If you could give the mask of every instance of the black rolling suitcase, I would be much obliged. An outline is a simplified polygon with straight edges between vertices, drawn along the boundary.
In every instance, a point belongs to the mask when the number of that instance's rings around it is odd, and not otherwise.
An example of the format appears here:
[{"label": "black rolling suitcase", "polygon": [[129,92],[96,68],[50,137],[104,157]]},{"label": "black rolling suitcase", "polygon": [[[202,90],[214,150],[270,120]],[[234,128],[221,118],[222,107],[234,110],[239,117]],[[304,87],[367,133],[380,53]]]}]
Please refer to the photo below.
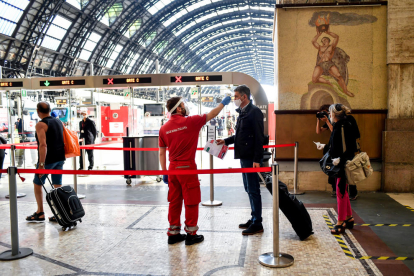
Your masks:
[{"label": "black rolling suitcase", "polygon": [[47,192],[46,188],[42,185],[46,193],[46,199],[57,221],[64,231],[69,228],[76,226],[78,221],[81,222],[85,212],[79,198],[74,190],[71,186],[63,186],[56,189],[53,186],[49,178],[47,178],[52,187],[52,191]]},{"label": "black rolling suitcase", "polygon": [[[313,234],[312,222],[309,214],[305,207],[301,201],[297,199],[295,195],[290,195],[286,184],[280,181],[279,182],[279,207],[292,225],[293,229],[302,241],[309,237],[309,236]],[[266,183],[266,187],[272,195],[272,176],[268,174],[265,179]]]}]

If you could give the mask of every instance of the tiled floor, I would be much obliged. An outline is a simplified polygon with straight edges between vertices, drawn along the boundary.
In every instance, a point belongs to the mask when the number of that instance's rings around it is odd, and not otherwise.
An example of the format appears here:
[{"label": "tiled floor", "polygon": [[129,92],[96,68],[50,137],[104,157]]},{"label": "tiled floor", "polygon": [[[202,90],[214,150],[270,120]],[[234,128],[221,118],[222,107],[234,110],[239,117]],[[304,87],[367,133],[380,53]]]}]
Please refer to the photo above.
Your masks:
[{"label": "tiled floor", "polygon": [[398,202],[402,205],[407,206],[411,206],[409,207],[414,208],[414,194],[412,193],[388,193],[389,196]]},{"label": "tiled floor", "polygon": [[[323,216],[327,215],[334,221],[335,214],[333,209],[325,208],[309,208],[315,234],[305,241],[300,241],[283,214],[280,215],[280,250],[295,256],[295,265],[281,269],[272,269],[260,265],[257,260],[259,255],[272,250],[272,210],[264,207],[263,214],[265,233],[247,237],[241,235],[237,225],[249,217],[250,212],[248,208],[215,207],[215,208],[200,207],[199,233],[205,235],[205,241],[199,245],[187,246],[183,243],[172,245],[167,244],[166,230],[168,226],[167,217],[167,206],[131,205],[120,204],[116,205],[84,203],[86,214],[84,221],[76,228],[64,233],[57,224],[47,223],[26,223],[23,218],[35,208],[34,202],[19,202],[19,216],[20,246],[34,249],[35,255],[14,262],[1,262],[2,275],[110,275],[118,273],[132,275],[335,275],[339,267],[342,275],[382,275],[371,260],[356,260],[346,257],[338,243],[330,233]],[[3,222],[0,226],[0,252],[7,250],[10,244],[9,207],[8,202],[0,202],[0,214]],[[358,249],[362,255],[366,254],[351,233],[347,232],[348,247]]]}]

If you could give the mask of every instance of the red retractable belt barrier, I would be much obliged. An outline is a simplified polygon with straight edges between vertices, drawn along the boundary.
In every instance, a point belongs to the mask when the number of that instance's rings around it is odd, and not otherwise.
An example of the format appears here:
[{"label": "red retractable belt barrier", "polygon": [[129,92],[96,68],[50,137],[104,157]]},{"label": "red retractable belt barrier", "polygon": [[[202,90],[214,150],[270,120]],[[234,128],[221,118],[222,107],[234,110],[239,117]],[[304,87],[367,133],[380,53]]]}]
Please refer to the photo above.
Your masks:
[{"label": "red retractable belt barrier", "polygon": [[129,176],[134,175],[177,175],[200,174],[214,174],[237,173],[244,173],[267,172],[271,172],[272,168],[270,167],[262,167],[260,168],[247,168],[225,169],[211,169],[189,170],[136,170],[132,171],[116,170],[91,170],[87,171],[77,170],[67,170],[27,169],[18,169],[17,171],[18,173],[39,174],[50,174],[81,175],[125,175]]},{"label": "red retractable belt barrier", "polygon": [[[159,151],[159,148],[133,148],[111,147],[102,147],[105,143],[101,144],[97,144],[82,146],[80,146],[80,149],[91,150],[113,150],[132,151]],[[21,143],[19,144],[14,144],[16,149],[37,149],[37,146],[32,145],[32,146],[28,145],[24,145],[29,143]],[[293,147],[297,144],[293,143],[289,144],[269,145],[263,146],[263,148],[274,148],[289,147]],[[9,149],[10,145],[8,144],[6,145],[0,145],[0,149]],[[196,149],[200,151],[204,150],[203,146]],[[233,147],[229,147],[229,150],[233,150],[235,148]],[[33,143],[37,143],[35,142],[30,142]]]},{"label": "red retractable belt barrier", "polygon": [[[79,148],[89,150],[97,149],[100,150],[115,150],[134,151],[159,151],[159,148],[127,148],[107,147],[96,147],[89,145],[85,146],[82,146]],[[293,147],[297,144],[294,143],[289,144],[269,145],[263,146],[263,148],[272,148],[289,147]],[[196,149],[199,150],[204,150],[203,146]],[[235,148],[233,147],[229,147],[230,150],[232,150]]]}]

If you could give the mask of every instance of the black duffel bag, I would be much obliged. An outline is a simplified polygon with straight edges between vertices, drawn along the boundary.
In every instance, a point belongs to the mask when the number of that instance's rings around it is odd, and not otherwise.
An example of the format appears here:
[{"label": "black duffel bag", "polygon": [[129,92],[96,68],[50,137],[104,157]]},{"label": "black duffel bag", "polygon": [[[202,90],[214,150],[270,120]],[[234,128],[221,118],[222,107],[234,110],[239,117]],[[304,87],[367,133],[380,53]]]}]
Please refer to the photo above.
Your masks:
[{"label": "black duffel bag", "polygon": [[336,166],[334,165],[331,157],[329,151],[328,152],[327,151],[319,162],[321,169],[325,174],[331,177],[335,177],[336,176],[340,173],[341,169],[339,166]]}]

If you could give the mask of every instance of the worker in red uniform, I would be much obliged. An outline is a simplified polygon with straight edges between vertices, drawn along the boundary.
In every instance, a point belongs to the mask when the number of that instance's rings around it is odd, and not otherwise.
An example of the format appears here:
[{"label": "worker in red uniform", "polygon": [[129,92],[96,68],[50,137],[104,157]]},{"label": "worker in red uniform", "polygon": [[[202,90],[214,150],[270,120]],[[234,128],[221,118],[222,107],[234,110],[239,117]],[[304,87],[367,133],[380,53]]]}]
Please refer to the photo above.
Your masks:
[{"label": "worker in red uniform", "polygon": [[[169,152],[169,170],[193,170],[197,169],[195,158],[199,133],[202,127],[213,118],[217,116],[224,107],[229,104],[231,98],[227,95],[219,105],[208,114],[189,116],[189,109],[187,105],[181,97],[173,97],[167,101],[167,109],[171,116],[170,120],[162,126],[159,133],[160,163],[163,170],[167,170],[166,163],[166,153],[167,147]],[[198,179],[198,175],[172,175],[163,177],[165,183],[169,185],[168,199],[169,203],[169,207],[168,218],[170,226],[167,233],[168,237],[168,244],[172,244],[186,240],[185,245],[191,245],[202,242],[204,239],[203,235],[197,235],[198,225],[199,205],[201,198],[200,184]],[[188,235],[180,234],[181,226],[180,218],[182,209],[183,201],[185,206],[185,225],[184,229]]]}]

